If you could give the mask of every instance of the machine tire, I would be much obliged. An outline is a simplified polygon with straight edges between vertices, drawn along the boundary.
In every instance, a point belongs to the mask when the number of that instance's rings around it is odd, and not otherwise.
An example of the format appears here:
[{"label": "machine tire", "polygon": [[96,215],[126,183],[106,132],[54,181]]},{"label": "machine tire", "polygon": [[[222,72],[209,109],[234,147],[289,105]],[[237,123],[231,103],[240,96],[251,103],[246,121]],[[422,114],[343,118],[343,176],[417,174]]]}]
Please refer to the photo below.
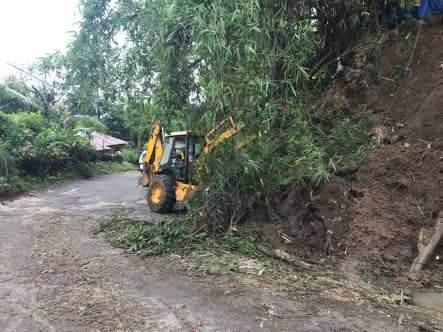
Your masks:
[{"label": "machine tire", "polygon": [[163,213],[167,213],[172,211],[174,207],[176,199],[175,196],[175,182],[172,176],[164,175],[157,175],[152,177],[149,184],[147,197],[148,203],[150,207],[154,212]]}]

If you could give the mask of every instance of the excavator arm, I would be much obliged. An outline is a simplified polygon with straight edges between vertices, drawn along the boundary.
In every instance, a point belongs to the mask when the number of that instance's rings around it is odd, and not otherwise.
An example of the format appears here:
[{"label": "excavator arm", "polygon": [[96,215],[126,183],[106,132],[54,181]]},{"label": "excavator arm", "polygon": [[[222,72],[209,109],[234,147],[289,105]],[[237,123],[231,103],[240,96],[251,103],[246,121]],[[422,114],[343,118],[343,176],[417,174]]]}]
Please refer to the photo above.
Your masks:
[{"label": "excavator arm", "polygon": [[163,153],[162,134],[162,130],[160,122],[155,122],[151,130],[151,133],[147,143],[146,154],[144,159],[144,163],[152,166],[152,170],[154,173],[159,170],[160,164],[160,160]]},{"label": "excavator arm", "polygon": [[[207,133],[204,138],[205,140],[204,154],[207,155],[216,148],[223,142],[227,140],[235,135],[244,128],[245,124],[242,122],[236,123],[231,116],[221,122]],[[226,127],[228,128],[217,136],[217,132],[221,130]]]},{"label": "excavator arm", "polygon": [[[204,145],[203,154],[207,155],[215,149],[223,142],[236,135],[245,126],[243,122],[235,123],[232,117],[230,117],[220,122],[216,127],[215,127],[208,132],[204,137]],[[177,201],[181,202],[186,200],[197,188],[197,186],[192,184],[188,184],[180,182],[176,182],[177,185],[176,190],[176,197]],[[196,165],[196,170],[200,169],[202,160],[198,158]]]},{"label": "excavator arm", "polygon": [[155,122],[151,130],[151,133],[147,142],[146,153],[143,162],[143,171],[138,182],[145,187],[147,187],[153,174],[159,171],[160,165],[160,161],[163,154],[162,129],[160,122]]}]

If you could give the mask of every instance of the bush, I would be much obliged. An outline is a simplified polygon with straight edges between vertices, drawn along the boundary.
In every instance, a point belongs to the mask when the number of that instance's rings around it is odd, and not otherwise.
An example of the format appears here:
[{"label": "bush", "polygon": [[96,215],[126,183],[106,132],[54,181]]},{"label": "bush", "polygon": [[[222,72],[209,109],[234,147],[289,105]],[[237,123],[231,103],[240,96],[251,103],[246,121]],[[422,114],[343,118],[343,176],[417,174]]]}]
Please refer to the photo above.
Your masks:
[{"label": "bush", "polygon": [[103,152],[98,154],[98,160],[104,162],[116,162],[120,163],[124,160],[123,159],[122,155],[109,153],[110,152]]},{"label": "bush", "polygon": [[96,154],[90,145],[88,138],[78,135],[76,131],[57,122],[46,119],[39,113],[26,113],[20,112],[8,114],[0,112],[0,151],[3,156],[0,161],[0,177],[2,177],[2,188],[3,194],[14,194],[26,191],[33,187],[46,182],[54,176],[58,178],[74,172],[85,177],[92,177],[92,171],[89,166],[89,162],[96,160]]},{"label": "bush", "polygon": [[88,139],[81,136],[76,135],[76,132],[70,129],[56,127],[44,130],[29,141],[25,141],[18,150],[18,154],[21,162],[22,169],[27,172],[39,176],[53,173],[66,168],[74,168],[79,164],[83,162],[88,162],[93,158],[94,152],[90,146]]},{"label": "bush", "polygon": [[31,185],[21,176],[12,175],[5,178],[1,176],[0,177],[0,197],[5,196],[16,195],[30,190],[33,189]]},{"label": "bush", "polygon": [[5,148],[5,145],[0,143],[0,176],[4,176],[5,177],[9,175],[16,174],[17,170],[16,168],[16,164],[14,158],[9,154]]},{"label": "bush", "polygon": [[80,162],[76,168],[77,174],[86,179],[92,178],[94,174],[93,169],[88,163],[84,162]]},{"label": "bush", "polygon": [[95,165],[97,170],[100,172],[107,174],[122,172],[131,171],[135,170],[135,168],[133,164],[124,161],[122,162],[111,162],[98,161]]},{"label": "bush", "polygon": [[122,150],[122,157],[124,161],[134,164],[138,164],[139,156],[139,154],[137,150],[133,148],[126,148]]}]

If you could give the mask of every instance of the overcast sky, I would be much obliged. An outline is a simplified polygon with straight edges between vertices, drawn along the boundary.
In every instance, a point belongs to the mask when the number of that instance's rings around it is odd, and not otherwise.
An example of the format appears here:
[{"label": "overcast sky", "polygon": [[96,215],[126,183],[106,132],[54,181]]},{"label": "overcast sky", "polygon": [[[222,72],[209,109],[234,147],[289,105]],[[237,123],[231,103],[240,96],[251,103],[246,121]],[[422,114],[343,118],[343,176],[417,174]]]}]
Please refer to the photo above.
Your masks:
[{"label": "overcast sky", "polygon": [[14,69],[5,64],[8,62],[21,65],[28,65],[35,59],[56,50],[64,51],[71,37],[69,32],[76,29],[75,23],[79,21],[78,6],[79,0],[0,0],[0,79],[14,72]]}]

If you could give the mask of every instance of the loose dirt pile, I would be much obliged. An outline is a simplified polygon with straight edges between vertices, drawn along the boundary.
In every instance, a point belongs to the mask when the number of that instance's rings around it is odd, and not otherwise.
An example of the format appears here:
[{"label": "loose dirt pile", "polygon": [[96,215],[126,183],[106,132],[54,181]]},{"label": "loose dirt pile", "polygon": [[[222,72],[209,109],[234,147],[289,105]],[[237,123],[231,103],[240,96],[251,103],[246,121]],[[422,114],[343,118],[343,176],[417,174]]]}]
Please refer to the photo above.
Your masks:
[{"label": "loose dirt pile", "polygon": [[[352,65],[348,65],[332,85],[322,100],[331,98],[354,114],[364,110],[370,110],[375,114],[376,124],[371,134],[378,146],[367,154],[367,162],[352,177],[355,181],[349,181],[337,176],[329,183],[319,188],[313,187],[303,191],[296,186],[281,194],[277,199],[280,221],[277,232],[264,229],[263,239],[280,245],[306,259],[315,260],[327,257],[349,270],[383,276],[400,277],[405,275],[417,254],[417,243],[420,230],[424,227],[428,236],[443,203],[443,20],[423,25],[413,24],[404,25],[384,35],[384,47],[378,50],[382,55],[374,56],[377,47],[373,41],[355,52],[352,58]],[[433,281],[443,281],[442,249],[438,250],[427,270]]]},{"label": "loose dirt pile", "polygon": [[[368,161],[359,173],[363,181],[352,186],[359,196],[351,207],[349,230],[345,237],[348,254],[373,263],[365,265],[372,273],[398,277],[408,270],[417,253],[417,243],[420,230],[423,226],[429,234],[443,204],[443,77],[443,21],[437,23],[421,26],[414,53],[402,52],[407,36],[415,44],[415,35],[418,30],[417,26],[405,27],[390,36],[392,43],[379,62],[379,72],[381,77],[392,77],[393,72],[403,71],[399,81],[382,79],[381,84],[372,86],[364,94],[362,99],[375,110],[379,125],[373,129],[379,133],[378,138],[384,145],[368,155]],[[429,268],[435,272],[432,276],[443,279],[443,266],[440,260],[434,259]],[[441,256],[437,251],[435,258]]]}]

